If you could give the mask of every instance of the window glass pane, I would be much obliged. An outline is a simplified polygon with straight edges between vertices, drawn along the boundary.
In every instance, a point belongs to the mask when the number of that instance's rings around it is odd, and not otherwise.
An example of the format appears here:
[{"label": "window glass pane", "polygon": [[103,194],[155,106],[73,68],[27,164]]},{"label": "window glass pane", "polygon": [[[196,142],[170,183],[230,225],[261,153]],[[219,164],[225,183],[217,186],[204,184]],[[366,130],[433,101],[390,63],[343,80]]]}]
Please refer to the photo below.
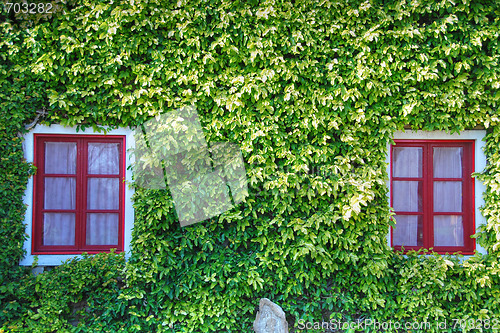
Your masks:
[{"label": "window glass pane", "polygon": [[422,147],[393,147],[392,156],[393,177],[422,177]]},{"label": "window glass pane", "polygon": [[120,143],[88,143],[88,174],[99,174],[118,175],[120,166],[119,159],[119,151]]},{"label": "window glass pane", "polygon": [[433,147],[433,169],[435,178],[462,178],[462,161],[463,147]]},{"label": "window glass pane", "polygon": [[45,142],[45,173],[52,174],[76,174],[76,160],[77,148],[76,143],[70,142]]},{"label": "window glass pane", "polygon": [[423,246],[423,217],[414,215],[396,215],[396,225],[393,229],[393,246]]},{"label": "window glass pane", "polygon": [[116,178],[88,178],[87,209],[119,209],[119,191],[120,179]]},{"label": "window glass pane", "polygon": [[76,179],[72,177],[45,177],[44,196],[44,209],[75,209],[76,193]]},{"label": "window glass pane", "polygon": [[110,213],[87,213],[86,238],[86,245],[118,245],[118,214]]},{"label": "window glass pane", "polygon": [[434,246],[464,246],[463,227],[462,216],[452,216],[440,215],[438,216],[434,216]]},{"label": "window glass pane", "polygon": [[42,243],[45,245],[75,245],[75,214],[71,213],[44,213],[43,238]]},{"label": "window glass pane", "polygon": [[422,212],[422,182],[418,181],[394,181],[392,190],[393,206],[394,210],[400,212]]},{"label": "window glass pane", "polygon": [[462,212],[462,182],[458,181],[434,181],[434,212]]}]

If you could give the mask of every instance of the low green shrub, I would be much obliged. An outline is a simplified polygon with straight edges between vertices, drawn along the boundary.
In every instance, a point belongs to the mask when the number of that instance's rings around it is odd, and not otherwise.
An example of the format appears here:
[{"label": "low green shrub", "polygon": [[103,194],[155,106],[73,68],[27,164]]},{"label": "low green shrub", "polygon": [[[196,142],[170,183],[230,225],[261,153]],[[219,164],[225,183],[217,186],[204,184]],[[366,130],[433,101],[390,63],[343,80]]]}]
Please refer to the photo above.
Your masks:
[{"label": "low green shrub", "polygon": [[72,259],[35,276],[34,274],[26,274],[18,281],[16,289],[11,291],[14,298],[3,310],[12,312],[8,322],[3,324],[3,329],[12,332],[63,332],[78,331],[78,326],[104,314],[110,310],[125,284],[124,279],[124,269],[125,265],[124,254],[102,253],[95,255],[83,255],[81,259]]}]

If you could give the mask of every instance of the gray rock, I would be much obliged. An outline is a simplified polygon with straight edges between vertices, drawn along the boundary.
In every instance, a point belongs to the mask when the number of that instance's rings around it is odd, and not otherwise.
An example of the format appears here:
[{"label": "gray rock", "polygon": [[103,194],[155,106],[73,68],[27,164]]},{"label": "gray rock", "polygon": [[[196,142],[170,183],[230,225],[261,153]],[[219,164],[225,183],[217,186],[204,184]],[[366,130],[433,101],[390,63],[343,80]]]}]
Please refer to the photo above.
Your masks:
[{"label": "gray rock", "polygon": [[288,325],[285,314],[281,307],[266,298],[262,298],[259,303],[259,310],[253,325],[253,328],[256,333],[288,333]]}]

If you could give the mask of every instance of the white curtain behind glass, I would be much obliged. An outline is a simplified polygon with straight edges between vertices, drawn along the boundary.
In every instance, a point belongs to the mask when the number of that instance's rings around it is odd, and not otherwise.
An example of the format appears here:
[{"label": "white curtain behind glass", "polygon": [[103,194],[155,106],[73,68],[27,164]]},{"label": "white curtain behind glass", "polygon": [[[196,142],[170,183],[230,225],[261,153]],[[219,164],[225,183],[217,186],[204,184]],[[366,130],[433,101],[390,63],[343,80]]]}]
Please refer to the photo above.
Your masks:
[{"label": "white curtain behind glass", "polygon": [[110,213],[87,213],[87,222],[86,243],[89,245],[118,245],[118,229],[119,219],[118,214]]},{"label": "white curtain behind glass", "polygon": [[48,246],[61,245],[75,245],[75,213],[45,213],[44,216],[43,240],[43,244]]},{"label": "white curtain behind glass", "polygon": [[418,246],[418,233],[419,219],[421,219],[421,216],[415,215],[397,215],[396,218],[396,229],[393,229],[393,245],[398,246],[404,245],[407,246]]},{"label": "white curtain behind glass", "polygon": [[434,203],[434,212],[462,212],[462,181],[434,181],[434,195],[433,199]]},{"label": "white curtain behind glass", "polygon": [[[48,246],[67,245],[75,245],[75,214],[72,212],[52,212],[43,214],[43,244]],[[68,177],[46,176],[44,179],[44,209],[65,210],[74,210],[76,206],[76,177]],[[60,175],[74,175],[76,172],[76,161],[77,147],[75,142],[45,142],[45,174]]]},{"label": "white curtain behind glass", "polygon": [[433,172],[434,178],[462,178],[462,161],[463,147],[433,147]]},{"label": "white curtain behind glass", "polygon": [[[119,196],[120,178],[92,177],[88,179],[87,206],[88,210],[119,210]],[[116,213],[89,213],[87,214],[86,229],[86,243],[89,245],[118,245],[118,235],[119,215]],[[89,174],[104,175],[119,175],[119,151],[120,145],[117,143],[88,143],[88,166]]]},{"label": "white curtain behind glass", "polygon": [[45,142],[45,174],[76,174],[76,164],[77,144],[74,142]]},{"label": "white curtain behind glass", "polygon": [[92,210],[96,209],[115,210],[119,210],[119,194],[120,178],[88,178],[87,208]]},{"label": "white curtain behind glass", "polygon": [[[392,167],[393,177],[402,177],[415,178],[422,177],[422,159],[423,149],[420,147],[394,147],[392,153]],[[392,188],[393,208],[398,212],[422,212],[422,183],[419,181],[393,181]],[[421,216],[413,215],[398,215],[396,218],[396,226],[393,230],[393,245],[399,246],[403,245],[410,246],[418,246],[419,222]]]},{"label": "white curtain behind glass", "polygon": [[[43,245],[75,245],[75,213],[63,211],[76,209],[76,177],[68,177],[46,176],[44,180],[44,208],[62,210],[63,212],[44,213]],[[112,178],[100,177],[89,177],[87,181],[87,210],[119,210],[119,197],[120,179],[116,177]],[[76,175],[76,169],[77,144],[70,142],[45,142],[45,173],[57,175]],[[88,213],[86,217],[87,221],[86,230],[87,234],[86,239],[88,245],[118,245],[118,213]],[[88,143],[88,173],[98,175],[119,175],[119,156],[120,143]]]},{"label": "white curtain behind glass", "polygon": [[393,147],[392,158],[393,177],[410,177],[414,178],[418,177],[422,177],[422,153],[423,149],[420,147]]},{"label": "white curtain behind glass", "polygon": [[417,181],[393,181],[393,191],[392,195],[393,199],[393,207],[396,212],[422,212],[422,189],[421,182]]},{"label": "white curtain behind glass", "polygon": [[88,174],[94,174],[119,175],[119,151],[120,143],[88,143]]},{"label": "white curtain behind glass", "polygon": [[434,217],[434,242],[435,246],[464,246],[463,222],[461,216],[454,216],[440,215]]},{"label": "white curtain behind glass", "polygon": [[[462,178],[462,169],[463,147],[433,147],[433,172],[434,178]],[[455,181],[434,181],[433,190],[433,196],[434,212],[462,212],[462,180]],[[461,216],[445,215],[434,216],[434,246],[463,246],[463,222]]]}]

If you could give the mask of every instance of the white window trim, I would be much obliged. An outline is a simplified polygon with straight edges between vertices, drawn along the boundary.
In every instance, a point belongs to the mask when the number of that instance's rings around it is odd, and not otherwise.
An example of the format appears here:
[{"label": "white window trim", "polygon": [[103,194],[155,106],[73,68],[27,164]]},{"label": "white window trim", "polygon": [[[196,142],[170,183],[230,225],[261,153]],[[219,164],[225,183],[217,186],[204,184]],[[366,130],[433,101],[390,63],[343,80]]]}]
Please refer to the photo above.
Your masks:
[{"label": "white window trim", "polygon": [[[484,130],[466,130],[459,133],[450,134],[440,131],[398,131],[394,133],[393,140],[474,140],[474,168],[473,172],[483,172],[486,166],[486,157],[484,152],[486,131]],[[476,178],[474,178],[474,199],[475,231],[476,233],[481,225],[486,225],[486,219],[481,213],[479,209],[480,207],[484,206],[483,193],[487,192],[484,184]],[[386,157],[387,173],[390,178],[390,145],[388,143]],[[488,252],[476,242],[475,250],[480,253],[485,254]],[[387,244],[391,247],[390,234],[390,229],[387,235]],[[388,180],[387,185],[389,190],[388,195],[390,201],[390,179]]]},{"label": "white window trim", "polygon": [[[81,257],[81,255],[69,254],[54,254],[32,255],[32,232],[33,210],[33,177],[30,177],[24,194],[23,201],[27,207],[25,216],[26,232],[29,236],[24,243],[25,257],[20,261],[20,265],[29,266],[34,262],[35,256],[38,256],[38,266],[55,266],[60,264],[68,259]],[[94,132],[92,128],[77,132],[75,127],[64,127],[60,125],[53,125],[49,126],[43,125],[38,125],[24,136],[23,148],[26,161],[30,163],[34,162],[34,134],[56,134],[79,135],[105,135],[102,133]],[[132,202],[133,189],[129,186],[125,184],[124,225],[124,250],[126,257],[130,257],[130,247],[132,231],[134,223],[134,210]],[[130,166],[133,161],[129,151],[135,147],[135,143],[133,130],[126,128],[110,130],[105,134],[110,135],[124,135],[126,138],[126,164],[125,179],[128,184],[132,183],[132,172]]]}]

